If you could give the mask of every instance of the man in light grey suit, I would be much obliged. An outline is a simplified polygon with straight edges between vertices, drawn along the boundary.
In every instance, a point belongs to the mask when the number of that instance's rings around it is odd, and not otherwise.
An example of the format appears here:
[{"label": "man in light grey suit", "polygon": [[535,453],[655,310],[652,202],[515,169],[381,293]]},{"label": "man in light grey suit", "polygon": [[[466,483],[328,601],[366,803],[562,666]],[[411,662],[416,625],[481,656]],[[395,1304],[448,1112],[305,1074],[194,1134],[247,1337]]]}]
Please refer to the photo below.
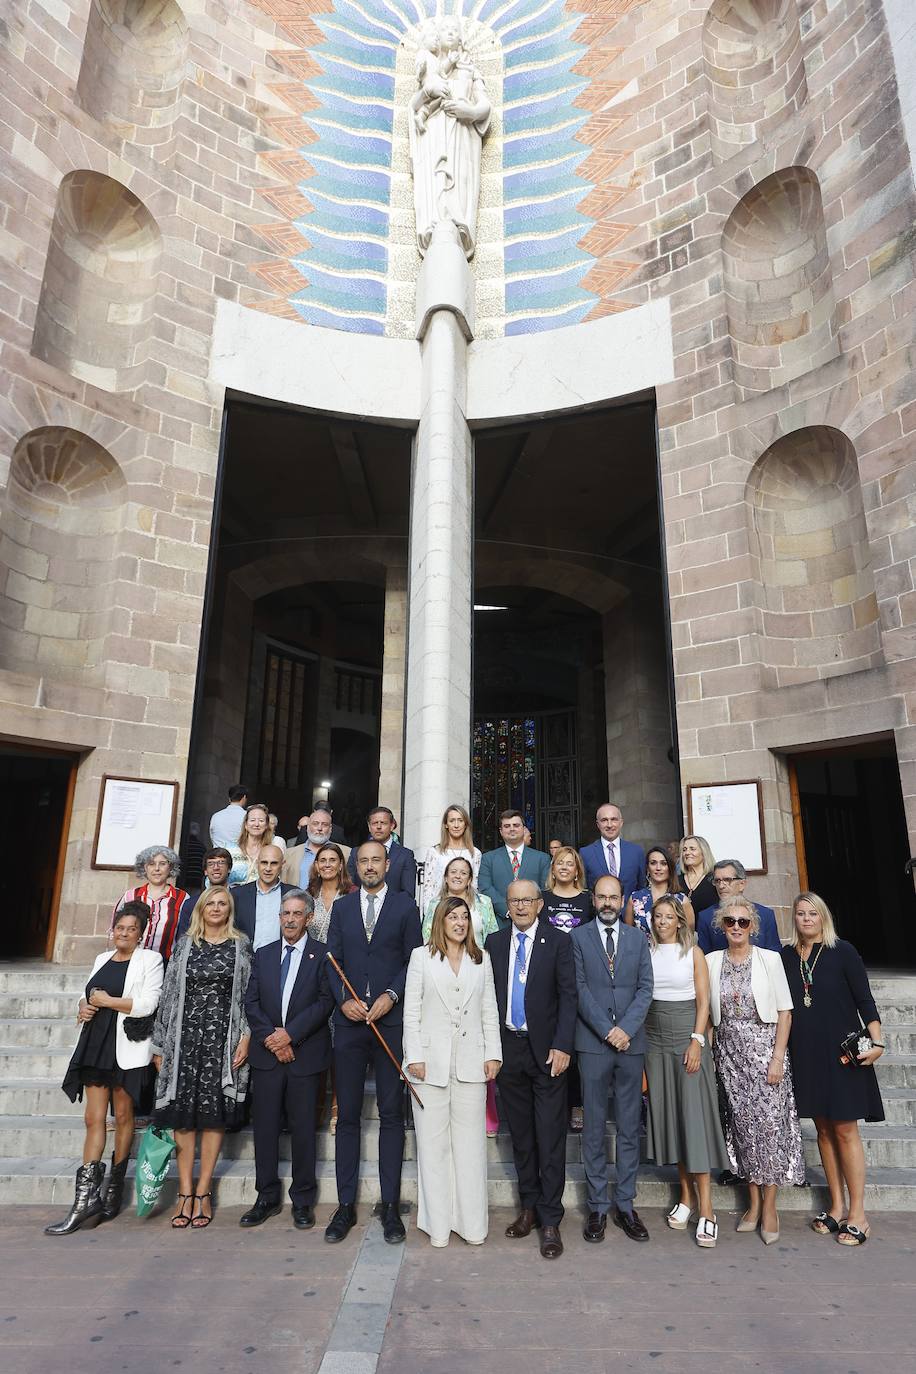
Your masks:
[{"label": "man in light grey suit", "polygon": [[583,1095],[584,1126],[581,1145],[587,1183],[589,1214],[583,1233],[584,1240],[595,1243],[604,1241],[609,1203],[609,1173],[605,1134],[608,1096],[613,1091],[616,1128],[616,1182],[613,1221],[631,1240],[648,1241],[648,1231],[634,1209],[636,1178],[640,1155],[640,1123],[645,1042],[644,1021],[653,996],[653,972],[646,938],[639,929],[619,923],[623,894],[620,878],[606,875],[597,879],[592,892],[597,919],[571,931],[576,971],[578,1003],[575,1045]]},{"label": "man in light grey suit", "polygon": [[526,828],[522,814],[516,809],[507,809],[500,814],[500,834],[504,844],[497,849],[485,852],[481,860],[477,885],[478,891],[491,899],[500,929],[507,929],[509,922],[506,894],[509,886],[513,881],[531,881],[541,888],[545,886],[550,866],[550,857],[526,844],[524,838]]}]

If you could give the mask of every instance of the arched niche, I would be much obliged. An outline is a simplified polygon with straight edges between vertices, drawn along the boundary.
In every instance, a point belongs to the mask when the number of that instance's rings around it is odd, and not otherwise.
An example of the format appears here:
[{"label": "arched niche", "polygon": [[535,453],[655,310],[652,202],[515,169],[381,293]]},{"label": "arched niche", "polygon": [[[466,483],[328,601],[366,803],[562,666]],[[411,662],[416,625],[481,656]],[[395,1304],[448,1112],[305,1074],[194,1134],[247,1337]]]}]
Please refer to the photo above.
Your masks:
[{"label": "arched niche", "polygon": [[75,377],[111,392],[130,390],[140,383],[147,350],[162,249],[161,235],[155,220],[140,200],[121,183],[94,171],[80,170],[65,175],[59,189],[33,337],[32,354]]},{"label": "arched niche", "polygon": [[0,517],[0,563],[2,582],[0,601],[0,662],[9,669],[84,678],[103,663],[102,643],[110,627],[114,563],[127,495],[126,481],[120,467],[108,451],[87,435],[66,427],[50,426],[33,430],[20,439],[12,455],[9,480]]},{"label": "arched niche", "polygon": [[174,0],[92,0],[77,88],[78,100],[91,115],[133,141],[147,145],[158,145],[168,138],[177,115],[188,50],[188,25],[183,13]]},{"label": "arched niche", "polygon": [[704,67],[709,87],[709,112],[712,146],[715,156],[722,160],[766,134],[770,127],[803,106],[808,95],[796,0],[715,0],[707,13],[703,30]]},{"label": "arched niche", "polygon": [[735,380],[744,398],[782,386],[838,355],[839,347],[835,325],[835,302],[820,188],[816,175],[807,167],[797,166],[779,170],[752,187],[736,206],[724,227],[722,242],[727,310],[735,365]]},{"label": "arched niche", "polygon": [[748,480],[746,494],[752,521],[751,548],[757,562],[761,617],[761,661],[773,670],[779,686],[861,670],[881,662],[878,610],[855,448],[844,434],[828,426],[813,426],[793,432],[776,441],[755,463]]}]

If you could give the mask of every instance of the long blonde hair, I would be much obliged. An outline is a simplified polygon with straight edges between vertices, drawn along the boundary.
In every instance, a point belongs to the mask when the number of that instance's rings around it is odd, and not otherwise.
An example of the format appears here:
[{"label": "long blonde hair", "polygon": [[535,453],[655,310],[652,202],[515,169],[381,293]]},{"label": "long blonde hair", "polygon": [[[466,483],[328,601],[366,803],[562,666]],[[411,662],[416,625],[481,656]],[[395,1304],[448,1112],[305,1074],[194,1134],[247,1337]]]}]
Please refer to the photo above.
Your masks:
[{"label": "long blonde hair", "polygon": [[587,891],[587,884],[583,862],[577,850],[570,846],[562,845],[556,852],[552,859],[545,884],[547,890],[553,891],[555,883],[554,865],[561,856],[572,856],[575,863],[575,881],[580,892]]},{"label": "long blonde hair", "polygon": [[448,951],[444,925],[446,915],[460,906],[468,911],[468,929],[464,947],[473,963],[478,964],[482,962],[482,952],[476,941],[473,923],[473,916],[470,904],[464,898],[446,897],[439,902],[434,912],[428,944],[430,954],[438,953],[443,960],[447,957]]},{"label": "long blonde hair", "polygon": [[243,854],[247,859],[247,842],[252,838],[247,831],[247,822],[249,814],[255,809],[264,812],[267,823],[264,833],[259,842],[259,850],[265,846],[274,842],[275,832],[271,824],[271,813],[265,804],[256,803],[246,807],[244,818],[237,843]]},{"label": "long blonde hair", "polygon": [[822,898],[812,892],[802,892],[797,895],[793,901],[792,914],[795,939],[792,946],[797,951],[801,944],[797,925],[795,920],[798,903],[803,900],[807,901],[814,907],[821,919],[821,938],[820,942],[824,947],[833,949],[837,945],[838,937],[834,920],[828,907]]},{"label": "long blonde hair", "polygon": [[440,840],[438,846],[439,853],[445,853],[450,846],[450,836],[447,826],[447,818],[452,811],[460,814],[464,822],[465,829],[462,838],[463,847],[473,854],[474,850],[474,843],[470,816],[463,806],[459,804],[451,804],[446,809],[442,817],[440,832]]},{"label": "long blonde hair", "polygon": [[660,907],[669,906],[675,913],[677,925],[676,933],[677,937],[677,942],[681,950],[680,957],[682,958],[689,954],[696,942],[695,936],[690,929],[686,916],[681,906],[671,894],[666,894],[656,900],[652,907],[649,925],[649,938],[650,946],[653,951],[659,948],[659,942],[655,933],[654,918]]},{"label": "long blonde hair", "polygon": [[234,922],[234,901],[230,889],[224,885],[214,885],[202,892],[192,912],[188,929],[188,935],[193,944],[198,947],[204,935],[205,928],[203,916],[203,911],[214,895],[223,893],[228,899],[229,911],[226,930],[228,939],[239,940],[244,938],[244,933],[238,930]]},{"label": "long blonde hair", "polygon": [[686,868],[683,857],[684,844],[691,839],[696,843],[702,854],[704,870],[704,875],[709,876],[715,868],[715,860],[710,846],[707,840],[699,835],[684,835],[679,844],[679,859],[683,870],[686,875]]}]

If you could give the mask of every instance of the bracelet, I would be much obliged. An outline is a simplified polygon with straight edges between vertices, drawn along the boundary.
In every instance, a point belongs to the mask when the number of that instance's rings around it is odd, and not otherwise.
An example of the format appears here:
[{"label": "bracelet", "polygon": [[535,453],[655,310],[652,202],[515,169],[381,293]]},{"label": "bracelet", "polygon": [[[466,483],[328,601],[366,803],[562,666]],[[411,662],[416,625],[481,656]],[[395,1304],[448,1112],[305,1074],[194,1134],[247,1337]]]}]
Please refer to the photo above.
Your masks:
[{"label": "bracelet", "polygon": [[872,1041],[872,1047],[882,1049],[882,1050],[886,1049],[886,1044],[882,1042]]}]

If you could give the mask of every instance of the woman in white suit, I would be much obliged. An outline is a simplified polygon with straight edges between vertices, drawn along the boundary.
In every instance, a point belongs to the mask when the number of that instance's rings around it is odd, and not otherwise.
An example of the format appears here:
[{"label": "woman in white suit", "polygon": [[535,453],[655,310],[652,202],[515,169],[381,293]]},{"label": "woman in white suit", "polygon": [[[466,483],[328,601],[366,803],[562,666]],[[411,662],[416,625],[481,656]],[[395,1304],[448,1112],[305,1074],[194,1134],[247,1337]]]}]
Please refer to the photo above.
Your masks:
[{"label": "woman in white suit", "polygon": [[435,1247],[446,1247],[453,1230],[470,1244],[482,1244],[487,1235],[488,1219],[485,1107],[487,1082],[496,1078],[502,1063],[497,1004],[489,955],[476,944],[470,910],[464,899],[448,897],[437,906],[428,943],[413,950],[408,967],[403,1012],[404,1063],[407,1074],[419,1085],[424,1108],[414,1113],[418,1162],[418,1224]]},{"label": "woman in white suit", "polygon": [[[83,1162],[77,1173],[74,1203],[66,1219],[46,1227],[46,1235],[70,1234],[92,1219],[110,1220],[120,1212],[128,1160],[133,1139],[135,1109],[141,1107],[152,1078],[152,1024],[163,984],[163,961],[160,953],[140,947],[151,912],[147,903],[131,899],[118,911],[112,933],[114,951],[107,950],[96,958],[76,1015],[82,1029],[62,1086],[71,1101],[86,1099]],[[115,1137],[109,1186],[103,1198],[100,1191],[105,1169],[101,1159],[105,1146],[109,1099],[114,1107]]]}]

